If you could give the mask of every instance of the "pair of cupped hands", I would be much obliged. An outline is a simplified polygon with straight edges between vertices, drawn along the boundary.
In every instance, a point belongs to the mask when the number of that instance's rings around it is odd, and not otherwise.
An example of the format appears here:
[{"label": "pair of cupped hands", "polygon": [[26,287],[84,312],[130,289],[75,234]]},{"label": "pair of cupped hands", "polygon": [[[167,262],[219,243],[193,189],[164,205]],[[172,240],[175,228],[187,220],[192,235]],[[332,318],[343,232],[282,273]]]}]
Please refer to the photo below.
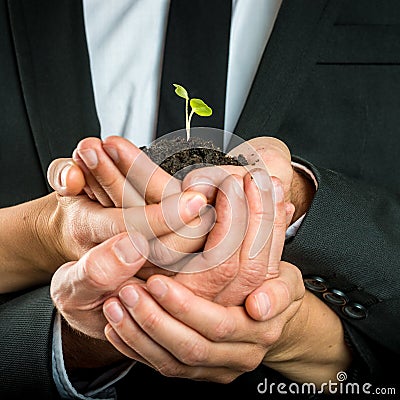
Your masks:
[{"label": "pair of cupped hands", "polygon": [[232,150],[230,154],[257,155],[258,161],[250,167],[206,167],[192,171],[180,182],[155,164],[136,146],[124,138],[112,136],[104,140],[89,137],[81,141],[70,158],[53,160],[48,170],[48,182],[56,192],[57,206],[51,220],[60,233],[55,240],[57,251],[66,262],[53,273],[51,284],[51,296],[65,323],[73,330],[96,340],[110,342],[110,353],[103,352],[101,365],[127,357],[146,364],[166,375],[227,383],[262,363],[285,373],[286,367],[296,355],[296,342],[304,326],[303,314],[305,291],[300,271],[294,266],[281,260],[286,230],[294,218],[295,208],[291,201],[293,173],[290,153],[284,143],[273,137],[258,137]]}]

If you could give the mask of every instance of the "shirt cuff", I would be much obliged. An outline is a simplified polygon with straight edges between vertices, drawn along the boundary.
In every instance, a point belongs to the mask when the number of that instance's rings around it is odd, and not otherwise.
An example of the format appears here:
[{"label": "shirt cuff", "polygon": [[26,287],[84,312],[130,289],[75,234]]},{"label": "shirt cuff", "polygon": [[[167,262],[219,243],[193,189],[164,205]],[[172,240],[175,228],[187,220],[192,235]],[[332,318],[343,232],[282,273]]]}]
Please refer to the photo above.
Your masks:
[{"label": "shirt cuff", "polygon": [[[286,233],[286,240],[295,236],[305,217],[306,213],[305,213],[287,228]],[[296,162],[292,162],[292,167],[295,169],[299,170],[304,174],[308,176],[313,182],[317,191],[318,188],[318,183],[314,175],[310,169],[301,164]]]},{"label": "shirt cuff", "polygon": [[112,385],[126,375],[135,363],[135,361],[129,361],[102,373],[92,382],[85,382],[76,377],[70,380],[65,367],[62,349],[61,316],[57,312],[53,327],[52,358],[52,368],[53,378],[60,396],[64,399],[97,400],[115,400],[117,397],[115,388]]}]

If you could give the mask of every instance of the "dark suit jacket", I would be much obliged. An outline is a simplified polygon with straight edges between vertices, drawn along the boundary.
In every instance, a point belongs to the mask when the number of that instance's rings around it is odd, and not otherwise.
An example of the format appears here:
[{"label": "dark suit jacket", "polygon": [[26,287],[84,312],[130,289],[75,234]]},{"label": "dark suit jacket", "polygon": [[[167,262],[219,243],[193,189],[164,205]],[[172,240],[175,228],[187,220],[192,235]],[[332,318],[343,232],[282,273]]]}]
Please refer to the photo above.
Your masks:
[{"label": "dark suit jacket", "polygon": [[[235,132],[245,139],[260,135],[277,136],[288,144],[295,157],[309,166],[317,177],[319,187],[310,210],[296,236],[285,247],[284,258],[302,269],[306,286],[335,310],[343,321],[349,345],[354,349],[356,363],[348,381],[369,382],[388,387],[398,382],[387,363],[400,355],[399,323],[400,301],[400,207],[399,200],[400,174],[396,173],[400,144],[400,2],[396,0],[284,0],[254,83]],[[0,133],[1,137],[0,154],[0,203],[3,207],[26,201],[47,194],[46,171],[51,159],[68,156],[82,137],[99,135],[99,123],[95,109],[80,1],[22,0],[0,0]],[[0,392],[2,398],[22,397],[34,390],[38,398],[57,398],[51,374],[51,347],[53,308],[47,287],[3,297],[0,309]],[[242,376],[228,386],[164,378],[139,364],[118,386],[121,399],[142,381],[149,392],[161,390],[176,395],[245,393],[248,398],[259,397],[255,388],[266,378],[285,383],[284,378],[263,367]]]}]

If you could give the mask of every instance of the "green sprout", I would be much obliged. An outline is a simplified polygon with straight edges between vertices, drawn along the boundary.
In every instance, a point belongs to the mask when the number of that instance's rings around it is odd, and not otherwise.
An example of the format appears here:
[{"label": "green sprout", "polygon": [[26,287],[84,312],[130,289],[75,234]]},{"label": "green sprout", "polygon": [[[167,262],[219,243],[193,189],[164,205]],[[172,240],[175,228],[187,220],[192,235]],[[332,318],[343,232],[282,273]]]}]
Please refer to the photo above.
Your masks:
[{"label": "green sprout", "polygon": [[[202,99],[194,98],[190,99],[187,90],[182,86],[178,84],[173,84],[175,88],[175,93],[181,98],[185,99],[185,112],[187,140],[191,139],[190,138],[190,131],[191,121],[194,114],[201,116],[212,116],[212,110]],[[191,109],[189,113],[189,104]]]}]

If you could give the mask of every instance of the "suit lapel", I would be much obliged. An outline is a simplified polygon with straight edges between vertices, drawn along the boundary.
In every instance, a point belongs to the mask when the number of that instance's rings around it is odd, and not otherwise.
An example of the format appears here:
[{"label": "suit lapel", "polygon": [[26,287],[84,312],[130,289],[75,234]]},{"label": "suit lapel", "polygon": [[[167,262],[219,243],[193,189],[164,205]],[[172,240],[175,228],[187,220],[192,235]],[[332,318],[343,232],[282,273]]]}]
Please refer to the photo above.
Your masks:
[{"label": "suit lapel", "polygon": [[285,113],[305,78],[314,61],[320,46],[323,42],[326,34],[332,25],[337,14],[341,0],[284,0],[277,17],[273,31],[263,56],[250,93],[235,130],[236,134],[246,139],[261,135],[276,135]]},{"label": "suit lapel", "polygon": [[[95,109],[83,20],[82,2],[63,0],[38,0],[34,1],[8,0],[11,25],[21,85],[32,132],[44,174],[46,174],[48,164],[56,157],[69,157],[81,137],[99,135],[99,124]],[[54,31],[59,32],[55,37]]]}]

